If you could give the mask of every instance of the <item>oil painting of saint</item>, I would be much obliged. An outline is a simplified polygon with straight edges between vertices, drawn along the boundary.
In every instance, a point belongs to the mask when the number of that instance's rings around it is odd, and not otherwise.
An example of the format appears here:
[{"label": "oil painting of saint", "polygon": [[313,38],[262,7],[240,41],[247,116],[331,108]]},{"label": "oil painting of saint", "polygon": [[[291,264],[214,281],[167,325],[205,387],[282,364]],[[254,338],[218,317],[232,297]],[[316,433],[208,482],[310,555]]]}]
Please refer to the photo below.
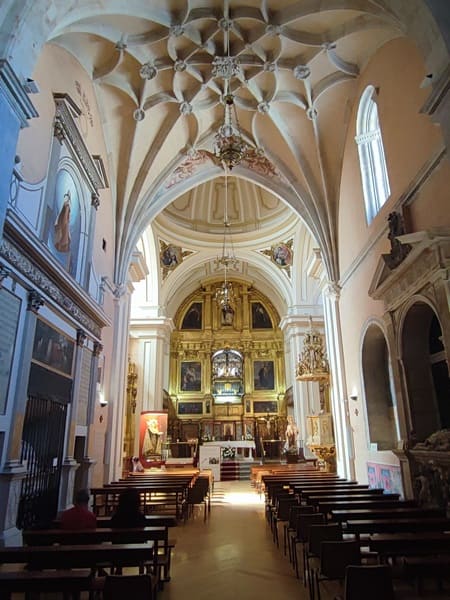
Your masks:
[{"label": "oil painting of saint", "polygon": [[259,302],[254,302],[251,304],[252,310],[252,328],[257,329],[265,329],[272,328],[272,325],[270,317],[265,307]]},{"label": "oil painting of saint", "polygon": [[77,271],[82,264],[79,254],[82,224],[80,201],[81,182],[76,182],[71,173],[65,169],[59,169],[56,179],[53,210],[47,225],[48,247],[55,257],[72,276],[76,277]]},{"label": "oil painting of saint", "polygon": [[180,247],[171,245],[168,245],[161,250],[160,257],[160,262],[161,266],[165,269],[172,269],[178,266],[182,261],[182,252]]},{"label": "oil painting of saint", "polygon": [[181,329],[202,329],[202,302],[193,302],[187,311],[183,319]]},{"label": "oil painting of saint", "polygon": [[272,247],[272,259],[279,267],[286,268],[292,266],[292,251],[288,245],[284,243],[280,243]]},{"label": "oil painting of saint", "polygon": [[70,190],[68,190],[64,195],[64,200],[54,225],[54,244],[56,249],[60,252],[69,252],[71,240],[70,227],[71,199],[71,195]]},{"label": "oil painting of saint", "polygon": [[201,362],[183,362],[181,365],[181,391],[201,391]]},{"label": "oil painting of saint", "polygon": [[273,361],[254,361],[254,386],[255,390],[274,390],[274,365]]},{"label": "oil painting of saint", "polygon": [[165,446],[167,430],[167,421],[168,417],[166,412],[150,411],[143,411],[140,416],[139,452],[139,458],[145,469],[152,461],[161,459]]}]

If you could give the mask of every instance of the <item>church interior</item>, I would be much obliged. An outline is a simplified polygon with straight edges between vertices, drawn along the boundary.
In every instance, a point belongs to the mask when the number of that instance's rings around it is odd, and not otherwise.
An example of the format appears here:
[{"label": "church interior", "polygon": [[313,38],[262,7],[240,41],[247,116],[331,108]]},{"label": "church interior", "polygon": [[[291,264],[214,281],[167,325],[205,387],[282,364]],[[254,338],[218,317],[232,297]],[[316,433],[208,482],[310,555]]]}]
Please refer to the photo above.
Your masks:
[{"label": "church interior", "polygon": [[0,546],[16,545],[23,531],[71,506],[78,489],[97,489],[133,471],[210,470],[216,482],[251,479],[254,466],[301,465],[387,491],[423,506],[450,512],[450,201],[449,197],[450,97],[450,12],[447,0],[352,0],[313,2],[286,0],[154,0],[54,3],[47,0],[3,1],[0,7],[0,306]]}]

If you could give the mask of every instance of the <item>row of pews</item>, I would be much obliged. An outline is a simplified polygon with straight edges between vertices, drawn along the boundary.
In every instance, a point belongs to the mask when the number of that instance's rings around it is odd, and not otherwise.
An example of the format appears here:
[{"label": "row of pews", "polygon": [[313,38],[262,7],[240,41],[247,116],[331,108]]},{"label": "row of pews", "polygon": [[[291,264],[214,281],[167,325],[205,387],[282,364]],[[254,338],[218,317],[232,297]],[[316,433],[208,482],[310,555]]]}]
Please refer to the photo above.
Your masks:
[{"label": "row of pews", "polygon": [[[326,581],[338,581],[349,591],[344,600],[354,600],[376,598],[394,598],[394,586],[411,586],[411,592],[426,597],[423,583],[432,584],[433,593],[448,585],[450,561],[450,522],[444,509],[420,507],[414,500],[401,500],[399,494],[387,493],[382,489],[371,489],[368,485],[344,479],[334,474],[311,470],[307,472],[291,471],[279,469],[277,473],[261,474],[260,491],[265,494],[265,512],[273,541],[279,548],[282,534],[284,555],[288,558],[297,576],[308,589],[310,600],[320,599]],[[352,585],[348,580],[350,574],[365,584],[363,589],[350,590]]]},{"label": "row of pews", "polygon": [[[142,586],[142,579],[148,579],[148,587],[145,595],[150,600],[155,600],[158,591],[171,579],[171,556],[175,543],[168,532],[181,521],[185,522],[189,515],[189,501],[193,490],[198,488],[201,482],[205,498],[205,519],[207,502],[212,483],[209,472],[201,473],[197,470],[184,470],[135,473],[116,482],[92,490],[93,510],[97,517],[97,528],[88,530],[66,531],[58,528],[58,521],[54,522],[52,528],[22,531],[23,546],[0,548],[0,600],[9,600],[12,593],[38,593],[59,592],[77,599],[81,591],[89,591],[90,595],[104,594],[104,600],[110,600],[107,590],[120,589],[116,578],[113,585],[108,585],[109,580],[120,576],[127,579],[127,592],[133,595],[133,585]],[[110,528],[110,518],[116,507],[120,493],[131,486],[139,490],[142,510],[146,516],[146,526],[139,528]]]}]

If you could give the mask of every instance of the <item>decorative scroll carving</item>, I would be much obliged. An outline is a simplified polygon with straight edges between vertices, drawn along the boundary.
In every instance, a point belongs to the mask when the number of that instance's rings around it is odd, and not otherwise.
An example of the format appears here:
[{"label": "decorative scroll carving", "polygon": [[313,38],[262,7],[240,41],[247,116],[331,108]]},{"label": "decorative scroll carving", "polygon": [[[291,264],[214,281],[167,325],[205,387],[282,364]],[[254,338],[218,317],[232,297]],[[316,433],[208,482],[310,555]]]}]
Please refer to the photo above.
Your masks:
[{"label": "decorative scroll carving", "polygon": [[5,279],[10,275],[11,271],[4,266],[4,265],[0,263],[0,287],[1,289],[4,279]]},{"label": "decorative scroll carving", "polygon": [[82,347],[84,346],[87,336],[85,332],[81,329],[77,329],[77,346]]},{"label": "decorative scroll carving", "polygon": [[54,301],[81,324],[91,333],[99,339],[101,335],[101,330],[94,320],[89,317],[67,296],[62,292],[60,288],[26,257],[21,252],[14,244],[4,238],[1,243],[0,248],[0,254],[4,258],[43,292]]},{"label": "decorative scroll carving", "polygon": [[103,350],[103,345],[99,342],[95,341],[93,345],[93,356],[97,358],[98,358]]},{"label": "decorative scroll carving", "polygon": [[44,301],[42,297],[37,291],[33,290],[31,290],[28,295],[28,299],[27,310],[31,311],[37,314],[40,308],[40,307],[44,305]]},{"label": "decorative scroll carving", "polygon": [[94,208],[96,210],[99,208],[100,204],[99,196],[96,192],[92,192],[91,197],[91,204]]},{"label": "decorative scroll carving", "polygon": [[299,356],[296,371],[296,380],[315,381],[328,380],[329,376],[329,367],[322,335],[312,327],[312,319],[310,316],[310,329],[305,333],[302,353]]}]

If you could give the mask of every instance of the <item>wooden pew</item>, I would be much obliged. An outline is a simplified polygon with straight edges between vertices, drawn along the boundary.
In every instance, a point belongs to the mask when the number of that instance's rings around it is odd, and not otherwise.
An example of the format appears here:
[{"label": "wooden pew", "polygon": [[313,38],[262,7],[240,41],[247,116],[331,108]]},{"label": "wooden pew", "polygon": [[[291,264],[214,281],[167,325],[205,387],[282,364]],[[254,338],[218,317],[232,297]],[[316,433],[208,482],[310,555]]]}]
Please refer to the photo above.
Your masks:
[{"label": "wooden pew", "polygon": [[337,509],[333,508],[330,512],[332,521],[341,523],[350,520],[379,519],[396,518],[419,518],[423,519],[432,518],[445,517],[446,513],[444,509],[426,509],[419,507],[398,507],[376,508],[371,507],[363,509],[362,508],[356,509]]},{"label": "wooden pew", "polygon": [[32,571],[28,570],[12,571],[0,571],[0,600],[9,600],[12,593],[32,594],[49,593],[60,593],[73,598],[77,599],[81,591],[91,591],[93,583],[92,578],[92,573],[90,569],[79,569],[75,570],[64,570]]},{"label": "wooden pew", "polygon": [[418,518],[398,518],[385,519],[348,520],[343,528],[343,532],[353,534],[358,537],[362,534],[387,533],[406,532],[415,532],[436,531],[441,532],[450,531],[450,519],[444,518],[437,518],[431,517],[426,519]]},{"label": "wooden pew", "polygon": [[35,530],[26,530],[22,533],[24,544],[29,546],[68,545],[78,545],[110,543],[115,544],[121,543],[126,544],[151,542],[154,548],[153,557],[153,571],[161,585],[166,581],[170,581],[171,553],[175,543],[168,540],[168,526],[158,527],[128,528],[114,528],[100,527],[93,529],[70,531],[59,529]]},{"label": "wooden pew", "polygon": [[380,562],[385,562],[389,559],[394,559],[400,556],[424,556],[436,554],[450,554],[450,531],[443,532],[438,531],[404,532],[371,534],[368,539],[370,551],[378,554],[380,558]]},{"label": "wooden pew", "polygon": [[[182,518],[183,510],[183,506],[189,485],[185,482],[167,482],[161,483],[137,485],[131,486],[140,493],[141,503],[141,507],[144,513],[148,513],[156,509],[160,512],[164,511],[175,515],[178,519]],[[120,494],[130,488],[128,485],[122,485],[116,484],[97,488],[91,488],[91,493],[93,497],[93,511],[96,516],[111,516],[117,505]]]},{"label": "wooden pew", "polygon": [[[150,515],[145,515],[146,527],[173,527],[177,526],[177,518],[173,515],[161,515],[154,514]],[[97,516],[97,527],[110,527],[111,517],[109,516]],[[58,522],[56,520],[54,525],[58,526]]]},{"label": "wooden pew", "polygon": [[305,494],[304,502],[317,506],[321,503],[329,503],[331,504],[337,501],[345,501],[349,502],[354,501],[359,501],[378,500],[381,498],[392,500],[398,500],[400,496],[399,494],[391,494],[373,493],[373,490],[355,490],[355,493],[344,492],[342,493],[329,493],[326,495]]},{"label": "wooden pew", "polygon": [[26,564],[30,570],[67,569],[89,569],[111,568],[138,567],[140,572],[144,572],[145,565],[151,563],[153,559],[153,542],[139,544],[107,544],[59,545],[7,547],[0,547],[0,564]]},{"label": "wooden pew", "polygon": [[44,546],[56,544],[66,545],[111,543],[115,544],[120,543],[143,543],[160,539],[166,534],[166,527],[120,528],[112,528],[100,527],[102,528],[91,529],[73,530],[69,531],[60,529],[24,530],[22,534],[24,544],[28,546]]},{"label": "wooden pew", "polygon": [[356,509],[362,509],[371,508],[375,509],[380,508],[389,508],[402,507],[406,508],[411,507],[417,507],[417,502],[413,500],[409,500],[391,499],[386,495],[382,495],[375,499],[335,501],[319,501],[318,506],[318,512],[322,512],[328,514],[334,509],[339,510]]}]

